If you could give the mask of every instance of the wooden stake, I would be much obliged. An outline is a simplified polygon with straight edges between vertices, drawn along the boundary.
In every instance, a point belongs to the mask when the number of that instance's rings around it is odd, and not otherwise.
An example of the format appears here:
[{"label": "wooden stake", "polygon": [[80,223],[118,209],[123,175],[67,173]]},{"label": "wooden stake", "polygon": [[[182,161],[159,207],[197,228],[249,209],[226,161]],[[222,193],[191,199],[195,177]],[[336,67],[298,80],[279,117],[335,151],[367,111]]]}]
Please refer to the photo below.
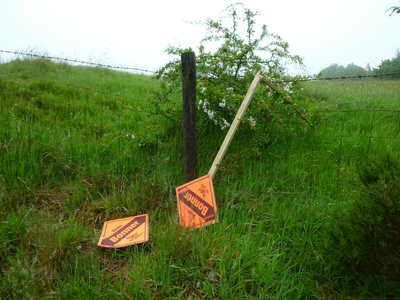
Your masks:
[{"label": "wooden stake", "polygon": [[236,115],[224,140],[214,161],[208,174],[210,175],[212,179],[213,179],[217,171],[226,152],[235,133],[245,113],[259,83],[261,79],[260,72],[258,72],[255,77],[241,105]]}]

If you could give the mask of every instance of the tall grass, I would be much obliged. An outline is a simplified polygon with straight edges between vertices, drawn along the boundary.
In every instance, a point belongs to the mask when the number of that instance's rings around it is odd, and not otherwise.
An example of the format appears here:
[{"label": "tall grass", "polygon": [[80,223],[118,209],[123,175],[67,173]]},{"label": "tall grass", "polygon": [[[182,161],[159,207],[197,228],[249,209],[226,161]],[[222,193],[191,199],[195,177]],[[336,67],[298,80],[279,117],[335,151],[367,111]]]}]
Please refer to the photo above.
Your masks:
[{"label": "tall grass", "polygon": [[[156,103],[153,96],[159,87],[156,81],[146,76],[94,68],[72,66],[41,59],[26,59],[0,64],[0,73],[13,75],[0,75],[0,213],[0,294],[2,298],[66,298],[241,299],[251,298],[270,299],[392,298],[393,288],[383,278],[368,277],[360,278],[347,271],[338,276],[324,256],[325,226],[333,216],[345,211],[350,203],[361,196],[357,165],[370,156],[381,152],[398,155],[400,147],[400,128],[398,104],[400,88],[399,81],[359,81],[309,82],[303,86],[304,96],[317,101],[324,101],[326,108],[320,112],[314,127],[304,131],[296,127],[286,129],[268,122],[268,142],[256,145],[246,131],[239,130],[214,181],[220,223],[197,230],[185,230],[179,226],[174,188],[183,184],[182,129],[179,120],[174,121],[162,114],[168,108],[178,116],[181,111],[180,95],[176,95],[176,103]],[[148,212],[150,219],[150,239],[148,243],[115,250],[105,250],[96,246],[104,221],[136,215]],[[213,126],[199,133],[199,175],[206,175],[225,134]]]}]

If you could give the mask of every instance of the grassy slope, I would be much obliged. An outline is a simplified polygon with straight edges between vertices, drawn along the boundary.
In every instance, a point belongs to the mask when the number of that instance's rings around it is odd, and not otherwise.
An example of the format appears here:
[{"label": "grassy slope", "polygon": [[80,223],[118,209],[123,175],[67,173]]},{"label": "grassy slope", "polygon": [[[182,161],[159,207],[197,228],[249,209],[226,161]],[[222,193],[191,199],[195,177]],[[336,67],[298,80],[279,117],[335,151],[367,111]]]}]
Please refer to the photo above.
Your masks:
[{"label": "grassy slope", "polygon": [[[174,126],[156,110],[151,96],[158,84],[147,77],[96,68],[74,67],[42,60],[17,61],[0,65],[0,72],[14,74],[18,77],[0,75],[0,173],[1,177],[0,280],[0,296],[8,298],[34,297],[63,298],[179,298],[241,299],[245,298],[320,299],[359,296],[382,298],[385,292],[375,285],[357,282],[348,273],[336,278],[325,270],[329,264],[323,258],[324,225],[331,215],[345,208],[348,201],[359,193],[355,167],[358,159],[364,159],[367,155],[384,151],[398,152],[399,142],[394,139],[375,139],[370,136],[399,138],[398,113],[374,110],[381,109],[398,109],[399,82],[387,81],[320,82],[304,85],[305,92],[325,101],[331,107],[320,115],[324,118],[306,133],[297,128],[287,132],[270,123],[270,143],[255,151],[244,133],[234,141],[214,182],[220,223],[200,230],[185,231],[178,224],[174,187],[183,183],[183,167],[180,126]],[[150,219],[150,242],[109,252],[96,246],[99,233],[105,220],[126,217],[148,212]],[[223,138],[223,133],[200,136],[200,175],[206,173]],[[180,110],[180,104],[168,104],[168,108]],[[91,89],[81,89],[71,85],[78,85]]]}]

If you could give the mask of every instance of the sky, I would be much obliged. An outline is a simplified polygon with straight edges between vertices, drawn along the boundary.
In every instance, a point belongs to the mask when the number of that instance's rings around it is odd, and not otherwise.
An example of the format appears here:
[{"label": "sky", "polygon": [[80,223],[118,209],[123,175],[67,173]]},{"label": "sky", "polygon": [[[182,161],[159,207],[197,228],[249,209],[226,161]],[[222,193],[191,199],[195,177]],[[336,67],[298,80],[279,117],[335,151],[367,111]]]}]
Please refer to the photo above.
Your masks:
[{"label": "sky", "polygon": [[[218,19],[224,9],[235,1],[229,0],[220,0],[184,1],[179,0],[159,1],[115,0],[117,1],[89,0],[50,1],[44,0],[0,0],[0,50],[25,52],[32,50],[38,53],[65,58],[155,71],[174,58],[164,53],[168,46],[192,47],[196,52],[201,40],[205,35],[205,27],[190,23],[196,21],[204,21],[208,18]],[[385,59],[392,59],[400,45],[400,15],[386,12],[391,6],[400,6],[399,0],[280,0],[241,0],[247,7],[262,14],[256,18],[256,28],[266,25],[269,32],[280,35],[283,40],[289,43],[290,53],[303,57],[309,75],[317,73],[323,68],[335,63],[345,66],[351,63],[364,67],[369,63],[372,67],[376,67]],[[0,53],[0,59],[4,61],[11,58],[8,54]]]}]

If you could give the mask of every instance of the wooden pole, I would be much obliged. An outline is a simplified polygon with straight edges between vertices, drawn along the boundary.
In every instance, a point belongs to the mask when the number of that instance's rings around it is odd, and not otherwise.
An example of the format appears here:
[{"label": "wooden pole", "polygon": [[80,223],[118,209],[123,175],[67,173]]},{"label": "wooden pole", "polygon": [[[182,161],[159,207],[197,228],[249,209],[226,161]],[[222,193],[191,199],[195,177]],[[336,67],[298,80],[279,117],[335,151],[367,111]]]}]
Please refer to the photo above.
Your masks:
[{"label": "wooden pole", "polygon": [[261,79],[260,72],[258,72],[255,76],[253,81],[236,115],[224,140],[214,161],[208,174],[213,179],[226,152],[235,133],[245,113],[259,83]]},{"label": "wooden pole", "polygon": [[182,89],[183,111],[183,135],[184,171],[184,182],[186,183],[198,178],[197,163],[197,124],[196,117],[197,119],[196,96],[196,71],[195,52],[186,52],[181,55],[182,69]]}]

